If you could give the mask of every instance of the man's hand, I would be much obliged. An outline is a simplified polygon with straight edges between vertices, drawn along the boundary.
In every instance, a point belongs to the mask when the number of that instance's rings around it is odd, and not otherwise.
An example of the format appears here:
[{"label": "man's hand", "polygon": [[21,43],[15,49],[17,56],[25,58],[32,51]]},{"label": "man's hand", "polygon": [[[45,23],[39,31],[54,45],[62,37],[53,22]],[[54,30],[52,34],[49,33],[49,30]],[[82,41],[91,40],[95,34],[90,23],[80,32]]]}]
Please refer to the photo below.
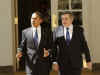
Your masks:
[{"label": "man's hand", "polygon": [[58,72],[59,70],[59,66],[57,63],[55,65],[54,63],[52,67],[54,71]]},{"label": "man's hand", "polygon": [[48,57],[49,55],[49,51],[44,48],[44,56],[42,57]]},{"label": "man's hand", "polygon": [[16,55],[17,60],[20,61],[20,59],[22,56],[22,52],[18,52]]},{"label": "man's hand", "polygon": [[90,70],[92,70],[92,62],[87,62],[87,68]]}]

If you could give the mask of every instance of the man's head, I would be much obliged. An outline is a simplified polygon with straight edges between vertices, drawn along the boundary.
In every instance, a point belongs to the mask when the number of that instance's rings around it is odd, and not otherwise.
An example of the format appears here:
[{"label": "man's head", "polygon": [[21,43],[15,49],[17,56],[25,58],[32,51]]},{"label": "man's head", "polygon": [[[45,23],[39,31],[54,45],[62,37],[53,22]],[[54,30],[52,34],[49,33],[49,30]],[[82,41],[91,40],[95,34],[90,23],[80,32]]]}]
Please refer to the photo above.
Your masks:
[{"label": "man's head", "polygon": [[34,27],[38,27],[42,22],[42,14],[41,13],[37,11],[38,12],[34,12],[31,17],[31,25],[36,26]]},{"label": "man's head", "polygon": [[61,15],[62,24],[67,27],[71,25],[73,21],[74,17],[72,13],[70,12],[63,12]]}]

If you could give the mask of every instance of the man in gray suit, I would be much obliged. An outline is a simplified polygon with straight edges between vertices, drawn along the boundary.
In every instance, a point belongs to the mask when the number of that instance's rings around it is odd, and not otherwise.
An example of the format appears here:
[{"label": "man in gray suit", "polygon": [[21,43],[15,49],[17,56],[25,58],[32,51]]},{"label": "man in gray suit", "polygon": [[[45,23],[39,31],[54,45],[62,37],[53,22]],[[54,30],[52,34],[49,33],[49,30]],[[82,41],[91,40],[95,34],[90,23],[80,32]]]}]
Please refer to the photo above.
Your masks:
[{"label": "man in gray suit", "polygon": [[50,53],[52,41],[51,42],[52,38],[52,33],[50,29],[44,28],[41,26],[40,25],[42,22],[42,16],[40,12],[34,12],[31,17],[31,25],[33,26],[22,31],[22,39],[19,49],[18,47],[18,52],[16,56],[19,60],[24,54],[25,59],[26,71],[26,75],[49,75],[50,69],[51,60],[50,59]]}]

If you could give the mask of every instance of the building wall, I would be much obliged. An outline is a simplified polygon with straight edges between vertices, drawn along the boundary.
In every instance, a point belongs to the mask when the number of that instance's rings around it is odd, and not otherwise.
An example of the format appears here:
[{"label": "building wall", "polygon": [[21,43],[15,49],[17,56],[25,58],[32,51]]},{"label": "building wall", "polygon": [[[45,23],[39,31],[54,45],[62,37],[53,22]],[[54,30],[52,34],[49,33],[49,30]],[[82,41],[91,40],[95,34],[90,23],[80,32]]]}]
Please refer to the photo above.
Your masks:
[{"label": "building wall", "polygon": [[88,16],[92,16],[90,17],[91,21],[90,20],[91,24],[89,27],[91,27],[90,31],[91,29],[91,40],[90,40],[92,44],[91,49],[92,47],[93,58],[93,62],[95,62],[100,63],[100,9],[99,11],[100,7],[100,0],[92,0],[92,1],[91,5],[92,3],[91,9],[92,7],[91,12],[92,13]]},{"label": "building wall", "polygon": [[12,45],[13,47],[12,43],[13,39],[12,41],[12,18],[11,14],[12,16],[11,7],[11,0],[0,0],[0,66],[4,66],[13,65],[13,58],[12,53],[13,55],[12,50]]},{"label": "building wall", "polygon": [[100,26],[100,21],[99,23],[100,19],[100,12],[99,8],[100,4],[99,3],[100,1],[98,0],[94,0],[88,1],[90,0],[85,0],[84,7],[84,24],[86,39],[87,39],[91,54],[93,64],[94,63],[100,63],[100,58],[99,60],[100,56],[100,41],[99,43],[100,39],[100,33],[99,35],[100,32],[100,28],[99,30]]}]

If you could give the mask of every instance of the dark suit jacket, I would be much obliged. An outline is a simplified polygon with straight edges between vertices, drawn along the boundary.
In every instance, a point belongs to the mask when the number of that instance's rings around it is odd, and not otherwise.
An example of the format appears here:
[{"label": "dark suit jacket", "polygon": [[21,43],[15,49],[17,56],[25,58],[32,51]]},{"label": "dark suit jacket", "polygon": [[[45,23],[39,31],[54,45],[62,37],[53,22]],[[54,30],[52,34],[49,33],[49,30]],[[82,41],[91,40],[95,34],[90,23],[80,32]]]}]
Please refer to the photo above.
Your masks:
[{"label": "dark suit jacket", "polygon": [[51,48],[52,44],[51,46],[52,40],[51,42],[52,38],[51,34],[52,34],[50,29],[48,29],[41,27],[41,38],[40,43],[37,49],[36,47],[35,49],[33,37],[33,31],[31,26],[30,28],[28,28],[24,30],[23,29],[22,35],[22,39],[21,44],[19,48],[20,52],[21,50],[23,54],[25,57],[25,61],[26,59],[27,65],[31,68],[29,69],[33,69],[35,64],[39,62],[43,63],[41,62],[45,63],[43,62],[50,62],[50,56],[49,56],[46,58],[43,57],[43,53],[44,55],[43,50],[44,52],[43,48],[49,49],[50,52]]},{"label": "dark suit jacket", "polygon": [[72,66],[72,67],[81,68],[82,68],[82,55],[84,52],[86,59],[87,62],[91,61],[89,50],[88,46],[87,45],[86,41],[84,37],[83,30],[83,28],[78,26],[73,26],[73,31],[72,38],[70,42],[70,44],[71,45],[67,46],[66,41],[64,37],[64,30],[63,26],[59,26],[54,32],[54,54],[53,52],[54,58],[53,56],[54,61],[57,61],[60,66],[63,65],[62,67],[65,67],[63,66],[67,67],[68,66],[64,65],[68,63],[69,60],[70,62]]}]

